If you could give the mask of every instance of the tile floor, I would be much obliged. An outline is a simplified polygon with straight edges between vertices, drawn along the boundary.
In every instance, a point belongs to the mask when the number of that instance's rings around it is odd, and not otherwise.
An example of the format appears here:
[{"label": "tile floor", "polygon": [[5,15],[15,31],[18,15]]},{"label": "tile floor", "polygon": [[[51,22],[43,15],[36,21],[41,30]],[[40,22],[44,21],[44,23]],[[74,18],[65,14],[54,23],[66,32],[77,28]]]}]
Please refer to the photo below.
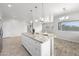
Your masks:
[{"label": "tile floor", "polygon": [[[0,55],[3,56],[29,56],[31,55],[27,52],[26,48],[25,50],[21,43],[21,37],[14,37],[12,38],[7,38],[3,39],[3,49]],[[79,56],[79,43],[72,42],[60,39],[54,39],[54,55],[57,56]]]},{"label": "tile floor", "polygon": [[73,42],[60,39],[54,39],[54,55],[57,56],[79,56],[79,43],[77,43]]},{"label": "tile floor", "polygon": [[7,38],[3,39],[3,48],[1,54],[1,56],[29,56],[28,52],[25,50],[21,43],[21,38],[19,37],[15,37],[11,38]]}]

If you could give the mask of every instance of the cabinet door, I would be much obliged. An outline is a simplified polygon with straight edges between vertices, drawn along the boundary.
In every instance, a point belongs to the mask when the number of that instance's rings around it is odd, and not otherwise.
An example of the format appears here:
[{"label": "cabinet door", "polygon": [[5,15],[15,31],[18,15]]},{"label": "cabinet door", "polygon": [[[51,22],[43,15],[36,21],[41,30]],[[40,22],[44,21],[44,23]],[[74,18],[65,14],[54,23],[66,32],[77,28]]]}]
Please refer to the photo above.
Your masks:
[{"label": "cabinet door", "polygon": [[40,54],[40,43],[37,43],[39,42],[33,39],[30,39],[30,45],[31,49],[30,50],[32,54],[32,55],[37,56],[41,55]]},{"label": "cabinet door", "polygon": [[41,54],[41,44],[38,40],[37,42],[36,40],[26,36],[22,36],[22,43],[27,50],[28,50],[31,55],[36,56],[40,56]]},{"label": "cabinet door", "polygon": [[40,56],[41,54],[41,48],[40,44],[36,41],[33,41],[33,55]]},{"label": "cabinet door", "polygon": [[50,40],[47,41],[42,44],[41,45],[41,55],[44,56],[50,56]]}]

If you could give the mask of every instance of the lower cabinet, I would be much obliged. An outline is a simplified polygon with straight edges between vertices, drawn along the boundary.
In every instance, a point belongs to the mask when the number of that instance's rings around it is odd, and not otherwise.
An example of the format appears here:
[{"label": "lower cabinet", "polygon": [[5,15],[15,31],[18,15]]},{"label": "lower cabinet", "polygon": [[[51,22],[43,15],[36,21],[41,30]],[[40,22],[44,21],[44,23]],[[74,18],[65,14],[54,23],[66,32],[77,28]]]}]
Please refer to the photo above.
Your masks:
[{"label": "lower cabinet", "polygon": [[24,46],[32,56],[50,56],[50,40],[46,41],[42,43],[41,43],[38,41],[27,36],[23,35],[22,36],[22,43]]}]

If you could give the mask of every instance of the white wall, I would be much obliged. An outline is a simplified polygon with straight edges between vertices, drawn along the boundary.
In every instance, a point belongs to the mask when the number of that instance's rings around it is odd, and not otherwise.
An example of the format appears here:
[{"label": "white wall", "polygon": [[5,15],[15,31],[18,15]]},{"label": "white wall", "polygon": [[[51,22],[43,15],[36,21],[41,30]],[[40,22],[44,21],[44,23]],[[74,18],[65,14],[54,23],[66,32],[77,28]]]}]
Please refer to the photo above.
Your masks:
[{"label": "white wall", "polygon": [[[55,17],[54,20],[54,32],[57,37],[61,39],[67,40],[75,42],[79,42],[79,31],[64,31],[58,30],[58,22],[61,20],[57,19],[62,16],[57,16],[59,17]],[[67,14],[70,18],[68,19],[73,20],[71,19],[75,20],[79,20],[79,12],[75,12],[75,13],[72,12],[71,14]]]},{"label": "white wall", "polygon": [[13,19],[12,19],[5,21],[3,24],[3,37],[9,37],[18,36],[22,34],[20,33],[27,32],[27,27],[25,23],[25,21],[21,21],[16,19],[17,20]]},{"label": "white wall", "polygon": [[[4,21],[3,26],[3,37],[9,37],[20,36],[21,34],[22,33],[27,32],[27,23],[25,23],[25,21],[14,19],[9,19],[11,20]],[[35,25],[34,26],[35,32],[40,33],[42,30],[42,24],[38,22],[33,24]]]}]

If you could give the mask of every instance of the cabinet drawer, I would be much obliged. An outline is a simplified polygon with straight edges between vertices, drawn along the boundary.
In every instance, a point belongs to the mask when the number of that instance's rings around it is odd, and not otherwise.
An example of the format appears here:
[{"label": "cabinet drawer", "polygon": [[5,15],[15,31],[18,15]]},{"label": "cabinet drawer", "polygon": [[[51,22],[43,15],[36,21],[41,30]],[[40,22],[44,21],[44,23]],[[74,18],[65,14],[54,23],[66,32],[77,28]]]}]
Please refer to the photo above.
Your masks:
[{"label": "cabinet drawer", "polygon": [[39,48],[35,47],[33,47],[32,51],[32,55],[38,56],[41,55],[41,51],[39,46]]},{"label": "cabinet drawer", "polygon": [[35,46],[40,46],[42,44],[34,39],[30,39],[30,42]]}]

